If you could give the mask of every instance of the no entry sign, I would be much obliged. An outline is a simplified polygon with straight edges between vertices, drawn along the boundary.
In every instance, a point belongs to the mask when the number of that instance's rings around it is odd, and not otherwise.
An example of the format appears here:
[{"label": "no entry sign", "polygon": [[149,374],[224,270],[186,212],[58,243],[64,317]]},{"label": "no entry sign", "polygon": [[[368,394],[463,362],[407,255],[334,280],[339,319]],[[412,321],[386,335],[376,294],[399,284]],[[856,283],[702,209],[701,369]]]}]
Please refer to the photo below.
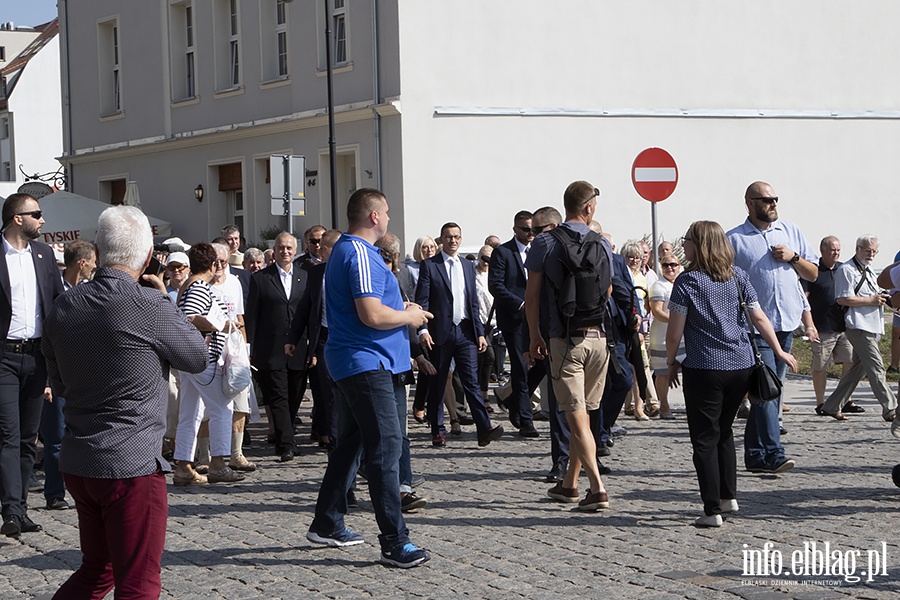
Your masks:
[{"label": "no entry sign", "polygon": [[632,179],[634,187],[641,197],[651,202],[659,202],[665,200],[672,194],[676,187],[678,179],[678,173],[676,164],[672,156],[664,149],[653,147],[643,151],[635,158],[632,168]]}]

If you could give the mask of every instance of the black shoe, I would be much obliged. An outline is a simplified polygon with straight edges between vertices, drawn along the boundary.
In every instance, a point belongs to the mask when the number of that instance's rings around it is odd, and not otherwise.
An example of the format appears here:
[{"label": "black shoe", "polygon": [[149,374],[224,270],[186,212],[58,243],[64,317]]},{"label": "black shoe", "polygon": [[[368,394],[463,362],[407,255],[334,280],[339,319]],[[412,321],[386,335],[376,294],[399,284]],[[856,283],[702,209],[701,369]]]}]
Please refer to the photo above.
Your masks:
[{"label": "black shoe", "polygon": [[423,475],[417,474],[419,475],[413,475],[410,485],[410,487],[414,488],[418,487],[424,483],[426,479]]},{"label": "black shoe", "polygon": [[280,462],[288,462],[293,460],[295,456],[294,450],[285,450],[280,456]]},{"label": "black shoe", "polygon": [[521,428],[521,423],[520,416],[518,411],[518,407],[515,407],[510,404],[508,400],[501,402],[504,409],[508,414],[509,421],[513,426],[514,428],[519,429]]},{"label": "black shoe", "polygon": [[458,420],[461,426],[462,425],[471,425],[475,423],[474,419],[471,417],[467,415],[458,415]]},{"label": "black shoe", "polygon": [[485,432],[484,436],[478,435],[478,447],[484,447],[495,441],[501,437],[504,431],[503,427],[500,424]]},{"label": "black shoe", "polygon": [[795,462],[790,459],[785,459],[776,465],[772,466],[761,465],[752,467],[748,466],[747,470],[752,473],[773,474],[779,474],[794,468]]},{"label": "black shoe", "polygon": [[900,464],[893,466],[892,473],[892,480],[896,487],[900,487]]},{"label": "black shoe", "polygon": [[598,470],[600,475],[607,475],[611,473],[612,472],[611,468],[608,467],[604,465],[598,460],[597,462]]},{"label": "black shoe", "polygon": [[558,461],[548,473],[545,479],[546,483],[556,483],[562,481],[567,470],[567,463],[563,461]]},{"label": "black shoe", "polygon": [[865,413],[865,408],[856,404],[855,402],[847,402],[841,410],[841,412],[846,413]]},{"label": "black shoe", "polygon": [[427,503],[427,499],[419,497],[414,492],[410,492],[402,496],[401,501],[401,512],[407,512],[425,507]]},{"label": "black shoe", "polygon": [[615,444],[615,439],[612,437],[610,437],[606,440],[605,445],[609,448],[613,448]]},{"label": "black shoe", "polygon": [[63,498],[53,498],[47,501],[46,508],[50,510],[65,510],[70,508],[69,503]]},{"label": "black shoe", "polygon": [[601,445],[597,447],[597,456],[599,457],[603,457],[610,456],[611,452],[608,446],[605,445]]},{"label": "black shoe", "polygon": [[788,432],[788,430],[782,426],[780,426],[780,435],[786,435]]},{"label": "black shoe", "polygon": [[9,515],[4,517],[2,527],[0,527],[0,534],[10,537],[18,537],[22,531],[22,519],[17,515]]},{"label": "black shoe", "polygon": [[533,424],[527,424],[520,428],[519,433],[520,437],[531,438],[536,438],[540,437],[540,433],[536,430]]},{"label": "black shoe", "polygon": [[30,533],[37,532],[42,530],[42,526],[38,524],[33,522],[26,514],[21,517],[21,531],[24,533]]},{"label": "black shoe", "polygon": [[535,412],[533,417],[535,421],[550,421],[550,416],[545,410],[541,410],[536,413]]}]

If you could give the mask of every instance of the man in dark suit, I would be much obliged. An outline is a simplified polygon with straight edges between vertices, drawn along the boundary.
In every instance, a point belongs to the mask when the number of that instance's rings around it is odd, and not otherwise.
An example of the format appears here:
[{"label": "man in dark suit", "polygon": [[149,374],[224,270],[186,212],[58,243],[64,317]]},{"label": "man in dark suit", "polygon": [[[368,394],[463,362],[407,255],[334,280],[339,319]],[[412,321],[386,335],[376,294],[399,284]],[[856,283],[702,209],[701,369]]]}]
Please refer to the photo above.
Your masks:
[{"label": "man in dark suit", "polygon": [[418,329],[420,344],[431,353],[431,360],[437,369],[436,381],[430,385],[427,401],[434,447],[445,446],[442,400],[451,362],[454,359],[478,433],[478,445],[485,446],[499,438],[503,432],[502,426],[492,426],[477,382],[477,353],[485,350],[487,345],[482,324],[480,320],[473,264],[456,256],[462,240],[460,225],[450,222],[441,227],[442,252],[422,262],[416,293],[416,303],[434,315],[432,321]]},{"label": "man in dark suit", "polygon": [[532,229],[532,212],[520,211],[514,217],[514,238],[496,248],[492,254],[488,276],[488,287],[493,296],[497,322],[507,346],[509,353],[512,392],[506,402],[511,423],[519,429],[520,436],[533,439],[540,436],[534,427],[529,388],[529,379],[539,382],[544,376],[545,370],[543,361],[536,361],[530,374],[523,355],[529,348],[527,325],[525,321],[524,301],[527,273],[523,265],[534,236]]},{"label": "man in dark suit", "polygon": [[285,354],[292,320],[308,287],[308,273],[293,262],[296,251],[296,239],[291,233],[283,232],[276,237],[274,249],[276,263],[253,274],[245,317],[248,336],[251,346],[251,364],[257,368],[256,376],[275,429],[276,452],[283,463],[294,458],[295,450],[293,423],[305,389],[306,373],[306,337],[299,340],[292,357]]},{"label": "man in dark suit", "polygon": [[7,198],[2,208],[4,260],[0,260],[0,325],[5,341],[0,350],[0,499],[3,521],[0,533],[10,537],[42,529],[27,516],[28,483],[31,477],[36,453],[36,442],[43,402],[52,398],[47,382],[46,366],[41,350],[42,322],[52,310],[54,299],[64,291],[53,251],[48,245],[34,241],[39,237],[44,222],[38,202],[32,196],[16,193]]}]

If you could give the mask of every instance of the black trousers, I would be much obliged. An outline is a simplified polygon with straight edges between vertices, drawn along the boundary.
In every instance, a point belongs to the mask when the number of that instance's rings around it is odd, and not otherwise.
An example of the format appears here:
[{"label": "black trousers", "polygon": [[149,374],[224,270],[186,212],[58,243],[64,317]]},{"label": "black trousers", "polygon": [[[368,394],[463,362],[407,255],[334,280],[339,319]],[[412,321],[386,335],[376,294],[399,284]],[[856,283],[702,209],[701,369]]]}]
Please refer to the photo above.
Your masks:
[{"label": "black trousers", "polygon": [[[511,395],[508,400],[509,410],[517,410],[521,426],[525,427],[533,423],[533,415],[531,403],[531,394],[543,377],[545,372],[543,361],[536,361],[535,366],[529,369],[522,354],[528,350],[529,339],[526,326],[524,323],[517,327],[501,330],[507,347],[510,366]],[[529,385],[530,381],[535,381],[535,388]],[[535,374],[531,374],[530,370],[535,370]]]},{"label": "black trousers", "polygon": [[703,370],[683,367],[683,386],[688,424],[693,451],[693,461],[697,474],[705,515],[721,514],[720,500],[736,498],[737,484],[735,447],[732,426],[742,399],[747,390],[751,369],[731,371]]},{"label": "black trousers", "polygon": [[273,421],[275,436],[276,453],[281,454],[289,450],[294,450],[295,446],[293,423],[306,388],[306,371],[289,369],[266,370],[260,369],[256,371],[256,379],[260,386],[265,404],[269,407],[269,414]]},{"label": "black trousers", "polygon": [[44,401],[43,394],[47,381],[46,367],[43,355],[37,351],[27,354],[7,352],[0,359],[0,500],[3,516],[16,515],[21,516],[26,514],[27,506],[28,486],[36,456],[36,441]]}]

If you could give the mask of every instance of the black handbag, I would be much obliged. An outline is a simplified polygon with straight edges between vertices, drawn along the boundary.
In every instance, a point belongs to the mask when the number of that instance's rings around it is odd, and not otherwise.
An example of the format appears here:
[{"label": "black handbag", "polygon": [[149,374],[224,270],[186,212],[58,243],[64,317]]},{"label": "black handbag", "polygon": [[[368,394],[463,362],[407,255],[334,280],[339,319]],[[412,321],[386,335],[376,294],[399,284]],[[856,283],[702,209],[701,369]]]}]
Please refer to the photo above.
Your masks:
[{"label": "black handbag", "polygon": [[762,360],[752,329],[752,323],[741,288],[736,277],[734,278],[738,293],[740,304],[748,324],[751,328],[749,334],[752,349],[755,359],[755,363],[752,369],[749,381],[748,398],[752,404],[761,404],[765,402],[778,399],[782,393],[783,384],[772,369]]},{"label": "black handbag", "polygon": [[[845,317],[849,309],[849,307],[836,303],[830,305],[825,314],[825,319],[828,326],[835,332],[844,332],[846,329],[846,324]],[[866,273],[853,256],[854,263],[862,274],[862,278],[855,288],[853,295],[857,297],[862,286],[866,281]]]}]

